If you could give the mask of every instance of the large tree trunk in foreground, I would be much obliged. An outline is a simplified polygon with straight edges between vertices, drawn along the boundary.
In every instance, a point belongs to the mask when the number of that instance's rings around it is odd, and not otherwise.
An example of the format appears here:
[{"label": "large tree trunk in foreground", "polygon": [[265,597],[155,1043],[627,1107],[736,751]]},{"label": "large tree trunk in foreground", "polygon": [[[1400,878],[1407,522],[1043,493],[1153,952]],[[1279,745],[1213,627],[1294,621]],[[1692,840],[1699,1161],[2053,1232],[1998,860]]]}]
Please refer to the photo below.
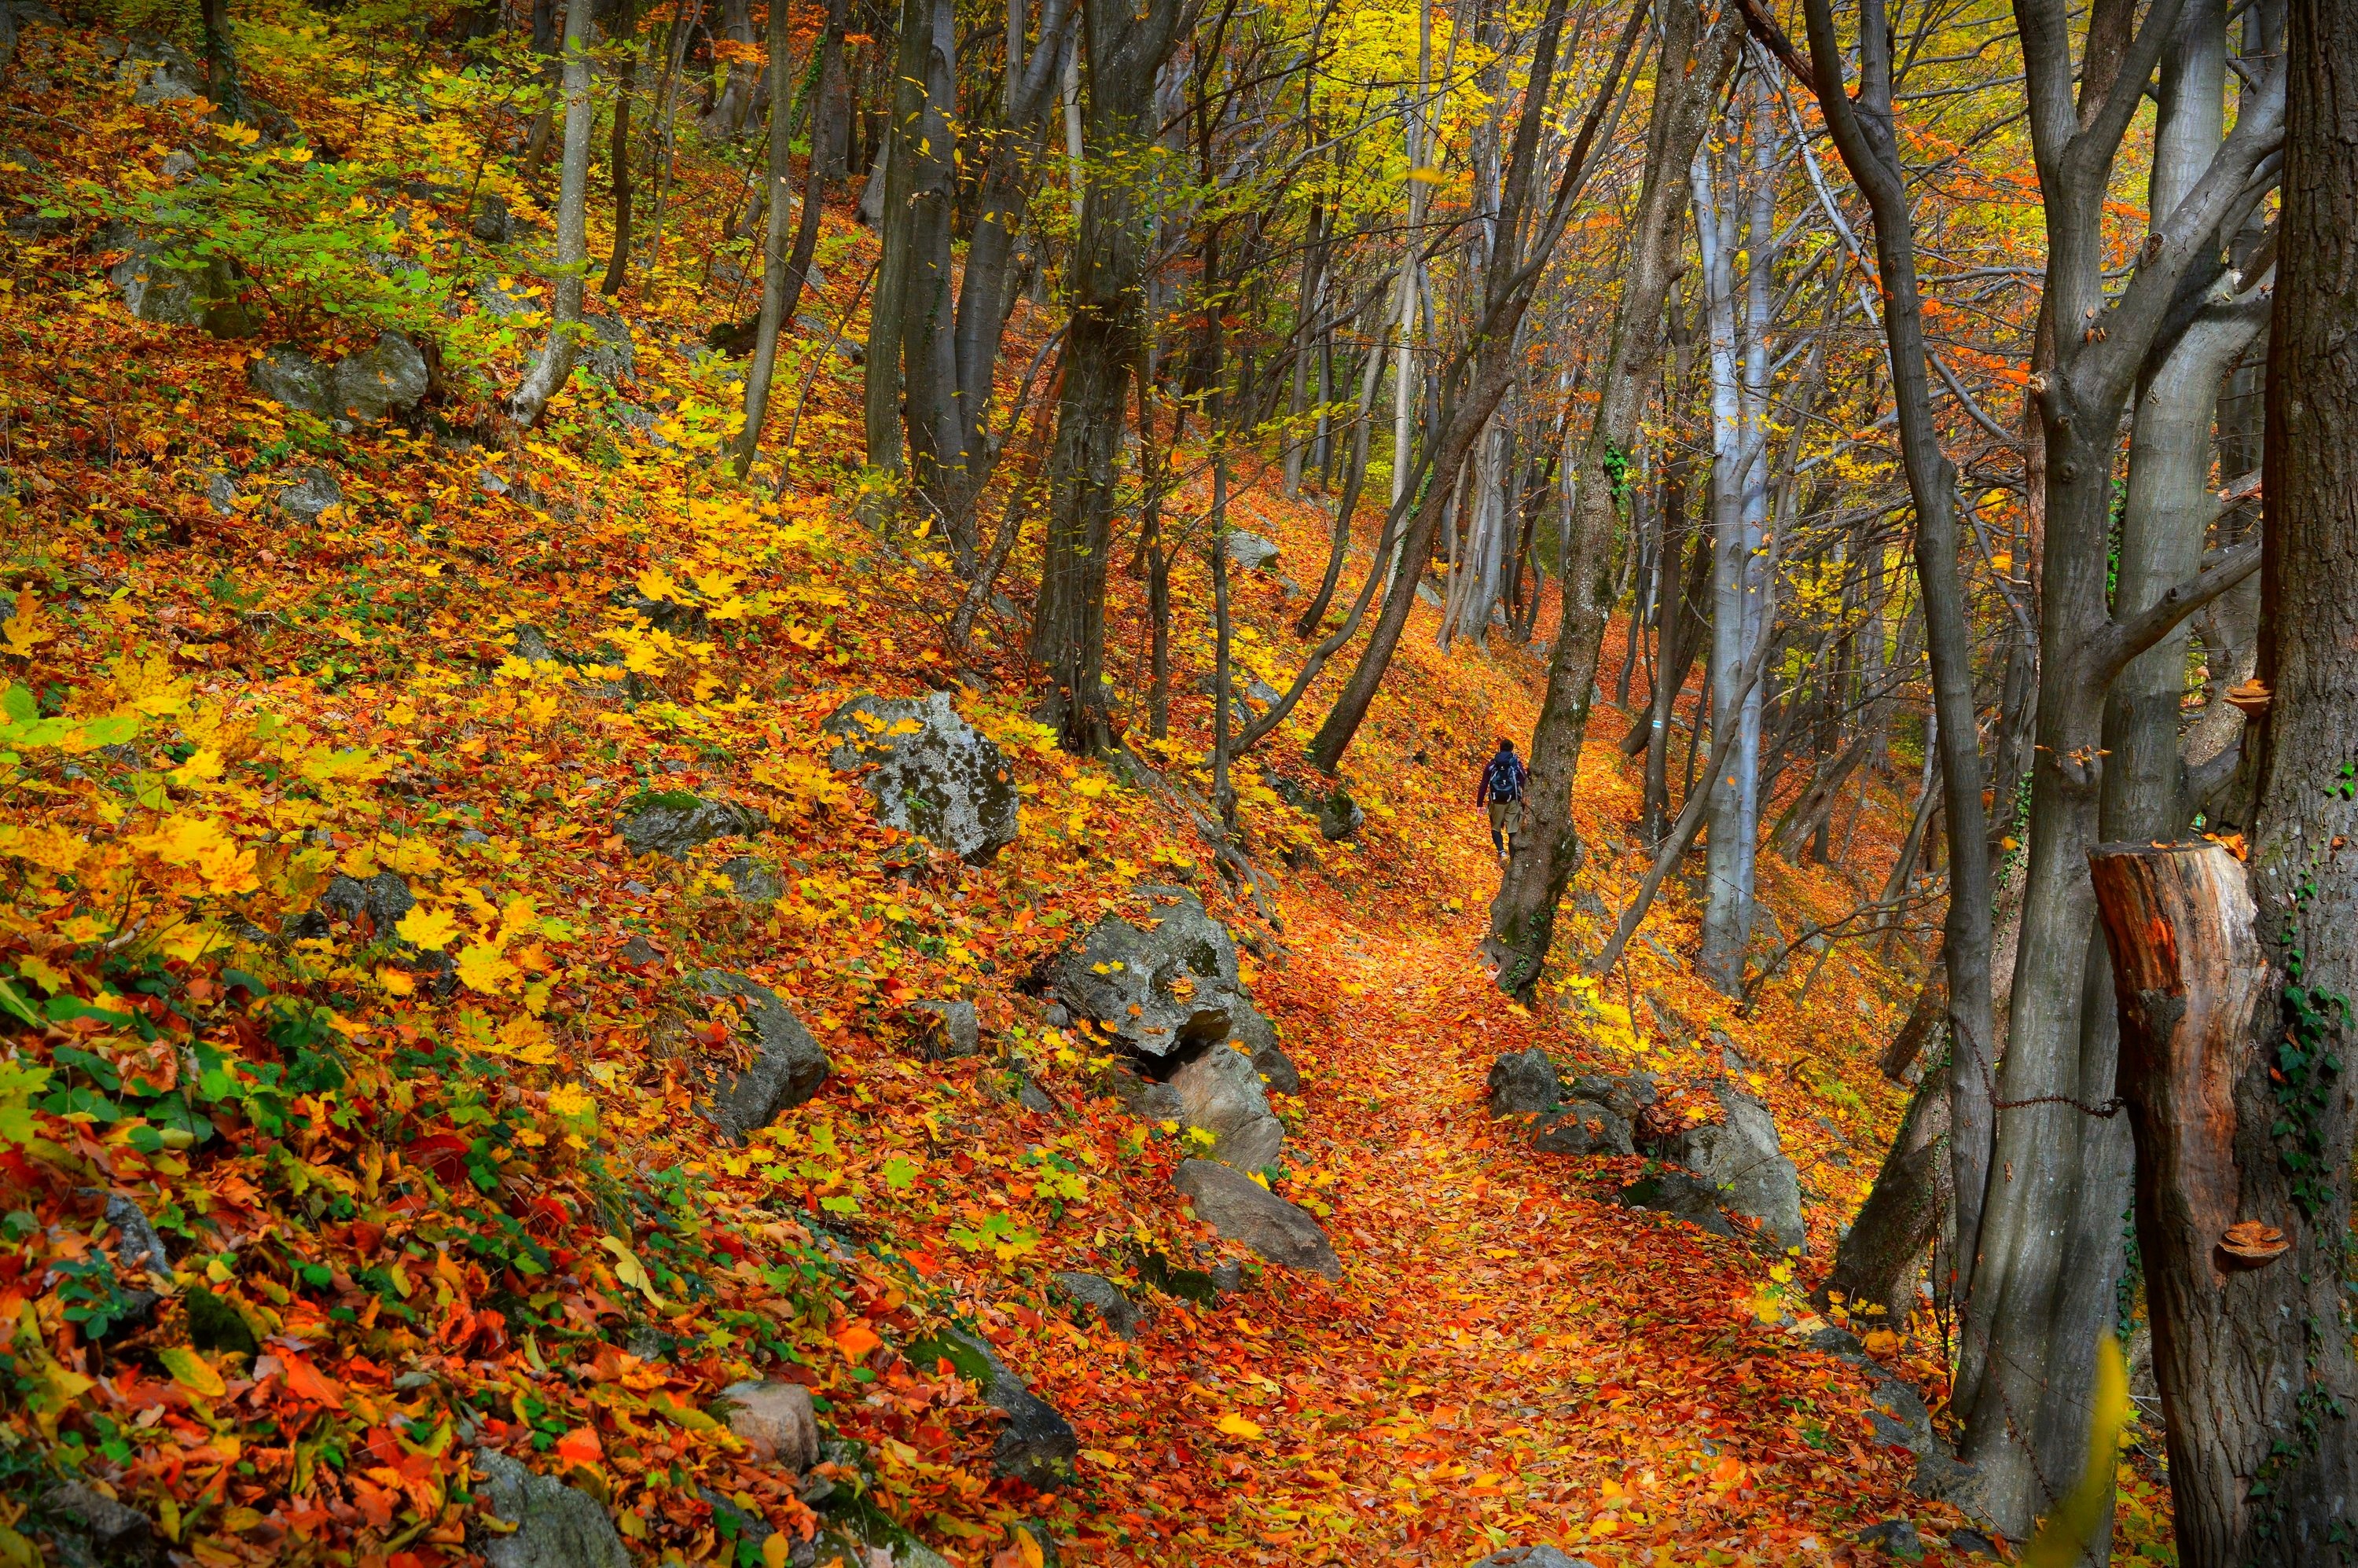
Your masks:
[{"label": "large tree trunk in foreground", "polygon": [[1628,229],[1630,245],[1595,421],[1578,465],[1580,481],[1572,548],[1560,574],[1563,617],[1551,658],[1547,697],[1532,739],[1523,822],[1492,908],[1484,949],[1502,990],[1520,997],[1531,993],[1552,946],[1556,911],[1581,854],[1571,802],[1609,604],[1609,562],[1620,523],[1612,487],[1606,480],[1614,455],[1631,451],[1658,364],[1664,306],[1678,257],[1688,168],[1743,35],[1732,11],[1707,22],[1693,0],[1671,0],[1660,11],[1660,35],[1643,187]]},{"label": "large tree trunk in foreground", "polygon": [[590,6],[587,0],[573,0],[567,9],[562,48],[565,121],[549,338],[544,351],[528,364],[524,383],[509,399],[509,413],[519,426],[535,424],[552,395],[566,384],[575,361],[585,287],[587,185],[594,120],[590,52]]},{"label": "large tree trunk in foreground", "polygon": [[[2212,1255],[2186,1256],[2172,1289],[2152,1291],[2180,1559],[2187,1568],[2347,1563],[2358,1551],[2358,1372],[2346,1330],[2342,1275],[2351,1220],[2353,996],[2358,994],[2358,859],[2347,846],[2358,827],[2347,777],[2358,751],[2358,38],[2342,6],[2291,0],[2286,53],[2290,64],[2278,280],[2270,330],[2260,675],[2273,699],[2247,739],[2257,758],[2257,801],[2250,836],[2251,927],[2273,970],[2248,1021],[2218,990],[2241,982],[2253,964],[2220,850],[2136,851],[2137,860],[2202,860],[2206,877],[2152,884],[2179,895],[2118,933],[2125,1033],[2189,1052],[2197,1044],[2232,1065],[2233,1218],[2279,1228],[2290,1248],[2275,1260],[2214,1282],[2202,1274]],[[2186,1208],[2180,1226],[2187,1251],[2202,1246],[2215,1214]],[[2249,1022],[2248,1042],[2218,1037]]]}]

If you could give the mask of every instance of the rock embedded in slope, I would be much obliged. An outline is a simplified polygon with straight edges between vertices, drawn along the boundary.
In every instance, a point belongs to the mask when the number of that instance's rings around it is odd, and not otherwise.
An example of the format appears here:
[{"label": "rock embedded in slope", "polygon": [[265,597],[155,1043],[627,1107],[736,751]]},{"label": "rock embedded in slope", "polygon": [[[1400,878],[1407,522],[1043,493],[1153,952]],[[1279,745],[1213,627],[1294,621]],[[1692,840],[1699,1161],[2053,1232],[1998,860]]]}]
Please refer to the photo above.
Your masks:
[{"label": "rock embedded in slope", "polygon": [[1471,1564],[1469,1568],[1593,1568],[1588,1560],[1571,1557],[1554,1546],[1542,1544],[1538,1546],[1511,1548],[1487,1556]]},{"label": "rock embedded in slope", "polygon": [[552,1477],[537,1475],[517,1460],[493,1450],[477,1449],[471,1458],[480,1481],[474,1491],[482,1509],[513,1530],[473,1529],[469,1543],[490,1568],[630,1568],[630,1556],[604,1508],[588,1494]]},{"label": "rock embedded in slope", "polygon": [[1535,1046],[1520,1053],[1501,1054],[1492,1064],[1487,1079],[1489,1114],[1495,1118],[1524,1114],[1546,1113],[1560,1104],[1563,1098],[1561,1081],[1546,1051]]},{"label": "rock embedded in slope", "polygon": [[1723,1084],[1713,1090],[1726,1118],[1722,1123],[1690,1129],[1671,1142],[1671,1156],[1721,1193],[1720,1206],[1756,1221],[1780,1249],[1806,1246],[1798,1171],[1783,1154],[1775,1119],[1762,1101]]},{"label": "rock embedded in slope", "polygon": [[1592,1074],[1578,1075],[1571,1083],[1572,1097],[1602,1106],[1633,1124],[1644,1108],[1655,1103],[1659,1097],[1652,1075],[1640,1072],[1620,1076]]},{"label": "rock embedded in slope", "polygon": [[1608,1108],[1577,1098],[1565,1102],[1560,1110],[1545,1115],[1533,1128],[1530,1141],[1535,1152],[1573,1155],[1632,1155],[1635,1150],[1629,1121]]},{"label": "rock embedded in slope", "polygon": [[864,782],[882,824],[925,838],[973,865],[988,864],[1018,836],[1018,801],[1011,765],[998,746],[975,730],[957,713],[947,693],[934,692],[922,698],[857,697],[839,708],[821,727],[842,741],[829,758],[834,767],[846,771],[874,763]]},{"label": "rock embedded in slope", "polygon": [[696,977],[696,989],[707,998],[735,1001],[755,1045],[754,1061],[743,1070],[716,1082],[705,1114],[717,1127],[741,1140],[816,1095],[831,1072],[831,1064],[823,1047],[774,992],[742,975],[708,968]]},{"label": "rock embedded in slope", "polygon": [[921,1000],[909,1005],[913,1024],[909,1039],[920,1056],[937,1061],[975,1056],[980,1049],[980,1025],[977,1011],[972,1001],[962,999]]},{"label": "rock embedded in slope", "polygon": [[1302,1077],[1296,1065],[1280,1043],[1275,1025],[1248,1002],[1232,1011],[1233,1038],[1245,1045],[1255,1068],[1273,1092],[1295,1096],[1302,1092]]},{"label": "rock embedded in slope", "polygon": [[1282,552],[1279,546],[1263,535],[1243,529],[1230,529],[1226,535],[1226,550],[1228,560],[1243,570],[1258,570],[1267,568],[1280,558]]},{"label": "rock embedded in slope", "polygon": [[1860,1543],[1877,1548],[1893,1559],[1907,1562],[1921,1562],[1925,1555],[1925,1547],[1920,1533],[1912,1521],[1903,1518],[1882,1521],[1859,1531],[1854,1539]]},{"label": "rock embedded in slope", "polygon": [[1078,946],[1058,954],[1047,966],[1048,989],[1075,1019],[1090,1022],[1118,1044],[1138,1055],[1154,1059],[1184,1056],[1235,1037],[1238,1008],[1249,1005],[1241,989],[1234,942],[1224,926],[1208,916],[1192,893],[1179,892],[1179,903],[1157,907],[1136,921],[1110,914],[1094,925]]},{"label": "rock embedded in slope", "polygon": [[761,903],[773,903],[784,895],[785,884],[775,867],[750,856],[737,856],[717,867],[717,873],[728,882],[733,896],[744,902]]},{"label": "rock embedded in slope", "polygon": [[818,1462],[820,1442],[810,1392],[804,1385],[782,1380],[747,1380],[730,1385],[723,1392],[730,1405],[728,1426],[760,1458],[780,1464],[799,1476]]},{"label": "rock embedded in slope", "polygon": [[1270,1109],[1259,1073],[1247,1054],[1224,1045],[1214,1045],[1179,1066],[1167,1082],[1177,1101],[1180,1121],[1214,1138],[1209,1158],[1247,1172],[1276,1164],[1284,1139],[1283,1126]]},{"label": "rock embedded in slope", "polygon": [[979,1385],[987,1401],[1005,1416],[992,1452],[995,1473],[1044,1491],[1061,1487],[1071,1479],[1073,1464],[1078,1453],[1077,1434],[1059,1411],[1031,1390],[1024,1380],[1006,1367],[985,1338],[963,1328],[951,1327],[934,1339],[912,1347],[913,1358],[928,1367],[925,1356],[931,1350],[950,1360],[963,1377]]},{"label": "rock embedded in slope", "polygon": [[1325,1231],[1308,1212],[1270,1192],[1241,1172],[1211,1161],[1184,1161],[1174,1176],[1174,1186],[1191,1201],[1197,1218],[1210,1225],[1222,1238],[1242,1243],[1268,1262],[1324,1276],[1330,1280],[1340,1279],[1341,1267]]},{"label": "rock embedded in slope", "polygon": [[1065,1298],[1093,1310],[1109,1328],[1126,1340],[1134,1338],[1145,1310],[1113,1281],[1097,1274],[1074,1271],[1059,1271],[1051,1276],[1055,1286]]},{"label": "rock embedded in slope", "polygon": [[730,802],[708,800],[685,791],[642,793],[622,811],[616,829],[632,854],[659,853],[684,860],[691,849],[709,840],[729,836],[752,836],[767,828],[767,819],[756,810]]},{"label": "rock embedded in slope", "polygon": [[382,331],[373,346],[360,353],[345,357],[335,365],[330,383],[337,416],[356,424],[372,423],[416,406],[427,395],[430,383],[430,368],[418,346],[401,332]]},{"label": "rock embedded in slope", "polygon": [[1661,1213],[1693,1225],[1711,1234],[1732,1238],[1738,1233],[1719,1207],[1721,1195],[1717,1189],[1682,1171],[1658,1171],[1621,1188],[1617,1197],[1624,1207]]},{"label": "rock embedded in slope", "polygon": [[306,524],[315,524],[325,513],[344,503],[344,495],[337,480],[322,467],[311,466],[302,470],[274,497],[276,506],[283,513]]},{"label": "rock embedded in slope", "polygon": [[160,1568],[168,1561],[167,1545],[147,1516],[81,1480],[53,1487],[41,1495],[32,1520],[47,1528],[53,1543],[53,1562],[66,1568]]}]

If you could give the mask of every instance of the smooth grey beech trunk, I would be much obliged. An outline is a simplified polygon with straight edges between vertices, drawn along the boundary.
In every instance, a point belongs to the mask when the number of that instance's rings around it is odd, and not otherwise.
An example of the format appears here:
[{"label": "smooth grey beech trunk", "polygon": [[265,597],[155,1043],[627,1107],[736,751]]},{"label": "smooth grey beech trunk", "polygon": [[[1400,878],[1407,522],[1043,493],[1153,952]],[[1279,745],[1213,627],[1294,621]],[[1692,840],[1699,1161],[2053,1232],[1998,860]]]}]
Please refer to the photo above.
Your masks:
[{"label": "smooth grey beech trunk", "polygon": [[575,362],[585,288],[587,262],[586,213],[589,168],[594,124],[590,53],[590,9],[588,0],[573,0],[567,7],[562,46],[565,118],[555,260],[551,270],[552,299],[549,339],[542,352],[530,363],[523,383],[507,401],[510,416],[524,427],[535,423],[557,391],[564,385]]}]

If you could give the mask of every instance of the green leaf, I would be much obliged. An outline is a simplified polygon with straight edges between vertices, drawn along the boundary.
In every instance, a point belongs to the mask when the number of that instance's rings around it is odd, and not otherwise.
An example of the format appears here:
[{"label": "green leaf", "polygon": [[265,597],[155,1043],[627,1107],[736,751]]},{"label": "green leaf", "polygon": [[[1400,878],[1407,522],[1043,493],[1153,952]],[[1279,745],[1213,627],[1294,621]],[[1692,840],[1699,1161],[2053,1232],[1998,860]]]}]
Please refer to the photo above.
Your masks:
[{"label": "green leaf", "polygon": [[32,1027],[43,1027],[45,1021],[6,981],[0,979],[0,1011]]}]

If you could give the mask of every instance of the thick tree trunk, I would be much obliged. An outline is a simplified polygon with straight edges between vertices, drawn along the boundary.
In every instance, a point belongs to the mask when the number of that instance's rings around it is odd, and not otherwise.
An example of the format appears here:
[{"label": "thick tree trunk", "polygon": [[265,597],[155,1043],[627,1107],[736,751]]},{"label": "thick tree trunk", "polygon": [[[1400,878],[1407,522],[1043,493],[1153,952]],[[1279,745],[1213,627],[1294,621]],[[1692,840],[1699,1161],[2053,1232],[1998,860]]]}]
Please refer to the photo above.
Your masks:
[{"label": "thick tree trunk", "polygon": [[1113,741],[1111,708],[1103,670],[1105,594],[1118,503],[1117,474],[1130,376],[1141,355],[1142,243],[1133,176],[1125,164],[1152,141],[1153,83],[1175,43],[1181,0],[1156,0],[1143,21],[1118,0],[1085,0],[1081,20],[1089,70],[1087,162],[1078,232],[1068,272],[1071,302],[1052,478],[1050,520],[1029,653],[1041,695],[1039,713],[1069,752],[1094,752]]},{"label": "thick tree trunk", "polygon": [[[917,493],[941,524],[963,568],[970,569],[976,554],[966,427],[957,406],[958,378],[954,331],[956,314],[951,243],[955,200],[956,19],[952,0],[917,0],[904,8],[904,22],[922,28],[916,116],[905,121],[893,157],[908,165],[906,225],[896,230],[888,213],[887,233],[906,235],[905,293],[899,323],[905,420]],[[871,336],[871,355],[892,352],[893,344]]]},{"label": "thick tree trunk", "polygon": [[1547,695],[1532,740],[1524,819],[1492,909],[1484,949],[1502,990],[1521,997],[1536,984],[1552,946],[1556,911],[1581,854],[1570,807],[1609,606],[1603,601],[1619,520],[1611,486],[1605,480],[1615,456],[1632,449],[1658,366],[1662,319],[1688,200],[1686,171],[1742,40],[1741,23],[1728,11],[1706,20],[1695,0],[1670,0],[1660,8],[1659,50],[1642,188],[1628,230],[1630,244],[1602,379],[1598,410],[1578,466],[1580,480],[1570,548],[1560,574],[1563,618],[1551,657]]},{"label": "thick tree trunk", "polygon": [[552,284],[551,329],[546,348],[529,363],[523,384],[509,398],[508,412],[519,426],[535,424],[556,392],[566,384],[575,361],[585,290],[587,188],[594,121],[590,50],[590,6],[587,0],[573,0],[567,7],[562,51],[565,126]]},{"label": "thick tree trunk", "polygon": [[[641,51],[634,46],[623,54],[619,68],[610,146],[610,169],[614,216],[609,263],[599,288],[610,300],[621,292],[628,279],[633,194],[629,154],[630,110]],[[625,9],[622,25],[628,26],[629,13]]]}]

